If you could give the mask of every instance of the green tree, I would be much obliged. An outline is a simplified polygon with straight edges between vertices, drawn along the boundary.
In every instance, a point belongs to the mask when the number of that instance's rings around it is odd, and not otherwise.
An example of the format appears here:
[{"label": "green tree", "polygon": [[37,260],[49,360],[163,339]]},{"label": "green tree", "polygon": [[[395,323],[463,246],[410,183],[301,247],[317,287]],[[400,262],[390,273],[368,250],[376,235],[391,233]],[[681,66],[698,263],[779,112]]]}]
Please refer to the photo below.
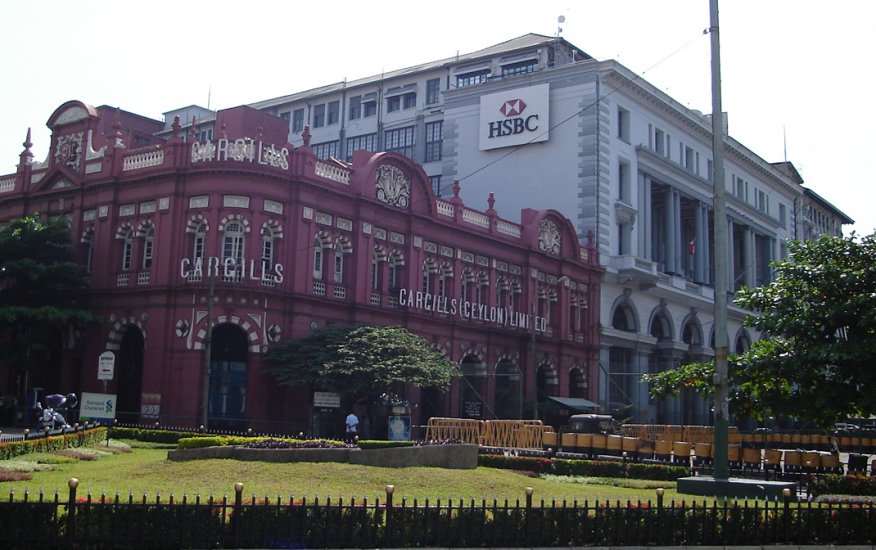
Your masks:
[{"label": "green tree", "polygon": [[[867,416],[876,413],[876,332],[876,235],[841,237],[824,235],[813,241],[788,243],[789,259],[773,263],[776,275],[772,283],[753,289],[742,289],[736,293],[735,304],[754,312],[746,320],[746,325],[760,331],[762,338],[753,344],[750,350],[731,359],[729,367],[733,392],[730,399],[737,413],[761,417],[769,412],[812,421],[823,426],[849,416]],[[652,385],[652,396],[659,397],[675,393],[685,386],[711,396],[714,364],[684,366],[678,371],[643,377]]]},{"label": "green tree", "polygon": [[31,350],[32,344],[37,341],[57,346],[67,329],[101,321],[88,308],[82,293],[76,291],[85,287],[82,266],[72,260],[70,227],[66,219],[58,218],[41,221],[38,214],[13,220],[0,230],[0,359],[20,370],[32,369]]},{"label": "green tree", "polygon": [[432,387],[447,390],[454,377],[459,375],[458,367],[436,350],[429,347],[426,340],[398,326],[365,325],[357,327],[328,327],[316,331],[310,336],[293,340],[270,348],[268,355],[270,365],[267,370],[283,385],[333,391],[354,395],[375,396],[392,391],[396,384],[410,384],[421,388]]}]

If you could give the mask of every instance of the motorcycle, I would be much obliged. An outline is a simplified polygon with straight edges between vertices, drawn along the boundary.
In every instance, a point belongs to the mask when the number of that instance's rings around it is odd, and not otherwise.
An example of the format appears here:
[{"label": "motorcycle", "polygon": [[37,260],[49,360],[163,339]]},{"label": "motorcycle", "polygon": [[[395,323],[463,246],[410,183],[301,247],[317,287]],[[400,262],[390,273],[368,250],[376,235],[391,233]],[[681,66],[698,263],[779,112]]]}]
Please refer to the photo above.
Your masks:
[{"label": "motorcycle", "polygon": [[73,393],[70,393],[65,396],[60,394],[52,394],[44,397],[45,407],[38,401],[36,405],[36,410],[38,419],[37,428],[41,430],[48,427],[51,430],[70,427],[62,413],[75,407],[78,402],[77,396]]}]

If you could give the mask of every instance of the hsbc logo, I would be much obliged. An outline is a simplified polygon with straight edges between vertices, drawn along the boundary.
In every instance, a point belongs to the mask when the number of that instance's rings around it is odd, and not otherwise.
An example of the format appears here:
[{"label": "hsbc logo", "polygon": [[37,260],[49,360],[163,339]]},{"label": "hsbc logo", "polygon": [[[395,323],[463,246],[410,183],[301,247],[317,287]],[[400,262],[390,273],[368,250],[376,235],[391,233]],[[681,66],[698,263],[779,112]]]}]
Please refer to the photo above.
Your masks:
[{"label": "hsbc logo", "polygon": [[524,117],[522,115],[527,106],[526,102],[521,99],[513,99],[504,101],[498,111],[507,118],[503,120],[489,122],[489,130],[488,139],[536,131],[538,128],[538,114],[534,114]]},{"label": "hsbc logo", "polygon": [[541,121],[549,121],[549,84],[541,84],[480,96],[480,120],[479,127],[480,149],[485,150],[516,145],[527,144],[548,140],[548,130],[542,128]]},{"label": "hsbc logo", "polygon": [[519,99],[514,99],[505,101],[499,110],[501,113],[507,117],[510,117],[522,114],[525,109],[527,105],[523,100]]}]

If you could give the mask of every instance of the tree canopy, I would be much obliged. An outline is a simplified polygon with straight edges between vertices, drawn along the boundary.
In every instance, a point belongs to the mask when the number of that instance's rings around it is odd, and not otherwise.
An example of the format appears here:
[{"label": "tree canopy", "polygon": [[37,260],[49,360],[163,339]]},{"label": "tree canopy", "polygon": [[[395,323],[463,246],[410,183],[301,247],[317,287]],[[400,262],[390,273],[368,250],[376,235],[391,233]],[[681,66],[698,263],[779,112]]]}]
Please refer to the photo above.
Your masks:
[{"label": "tree canopy", "polygon": [[425,339],[397,326],[364,325],[344,327],[331,326],[316,330],[312,335],[271,347],[268,353],[270,364],[268,370],[280,384],[295,387],[309,387],[349,394],[374,396],[391,391],[396,384],[401,383],[422,387],[433,387],[446,390],[459,371],[458,367],[429,345]]},{"label": "tree canopy", "polygon": [[[81,293],[74,292],[85,287],[82,266],[72,260],[70,227],[66,219],[56,218],[41,221],[38,214],[13,220],[0,230],[0,329],[15,328],[19,335],[48,334],[53,330],[101,321],[88,309]],[[26,368],[23,362],[28,344],[23,346],[17,337],[12,337],[7,331],[5,339],[0,339],[0,356]]]},{"label": "tree canopy", "polygon": [[[823,235],[816,240],[788,242],[789,259],[773,263],[776,275],[771,283],[752,289],[742,289],[736,293],[735,304],[754,312],[746,320],[746,325],[761,332],[761,337],[747,352],[730,358],[731,403],[737,414],[763,416],[768,413],[781,414],[826,426],[848,416],[867,416],[876,413],[876,342],[876,235],[840,237]],[[674,394],[686,387],[705,395],[711,395],[714,363],[700,365],[686,365],[677,370],[644,377],[652,385],[652,397]]]}]

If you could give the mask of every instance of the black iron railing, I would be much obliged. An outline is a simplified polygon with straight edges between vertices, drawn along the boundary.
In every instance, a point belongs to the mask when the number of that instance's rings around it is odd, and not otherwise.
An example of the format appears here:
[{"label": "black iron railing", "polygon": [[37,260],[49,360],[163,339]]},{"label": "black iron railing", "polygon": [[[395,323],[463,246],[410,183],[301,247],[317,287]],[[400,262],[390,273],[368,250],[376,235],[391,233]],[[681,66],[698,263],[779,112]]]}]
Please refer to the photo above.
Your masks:
[{"label": "black iron railing", "polygon": [[636,546],[818,544],[869,545],[876,542],[876,506],[861,504],[822,504],[785,501],[665,501],[661,491],[655,501],[535,501],[528,487],[523,500],[394,500],[391,484],[380,499],[343,500],[243,498],[243,484],[236,484],[233,498],[134,498],[79,496],[76,480],[71,478],[68,499],[25,496],[0,502],[0,527],[6,548],[279,548],[466,547]]}]

